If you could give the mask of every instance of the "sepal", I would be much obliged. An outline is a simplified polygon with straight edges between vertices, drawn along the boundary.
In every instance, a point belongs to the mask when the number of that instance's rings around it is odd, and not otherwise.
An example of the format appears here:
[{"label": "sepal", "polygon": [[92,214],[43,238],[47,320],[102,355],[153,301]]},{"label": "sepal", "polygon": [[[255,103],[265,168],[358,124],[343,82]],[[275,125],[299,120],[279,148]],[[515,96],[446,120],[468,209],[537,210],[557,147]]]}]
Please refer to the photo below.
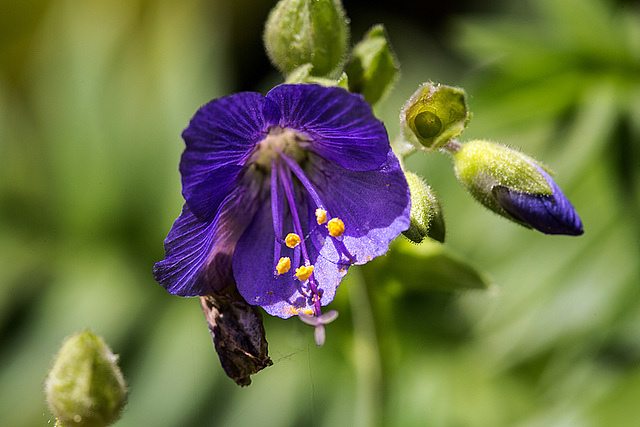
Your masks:
[{"label": "sepal", "polygon": [[327,87],[332,87],[336,86],[349,90],[348,76],[344,71],[337,80],[323,77],[319,77],[312,75],[313,64],[308,63],[294,69],[286,78],[285,83],[288,84],[306,84],[304,83],[317,84]]},{"label": "sepal", "polygon": [[405,104],[400,116],[401,125],[405,138],[417,147],[427,151],[436,150],[445,146],[454,138],[461,134],[470,118],[470,114],[467,107],[465,91],[459,88],[429,82],[421,85],[418,89]]}]

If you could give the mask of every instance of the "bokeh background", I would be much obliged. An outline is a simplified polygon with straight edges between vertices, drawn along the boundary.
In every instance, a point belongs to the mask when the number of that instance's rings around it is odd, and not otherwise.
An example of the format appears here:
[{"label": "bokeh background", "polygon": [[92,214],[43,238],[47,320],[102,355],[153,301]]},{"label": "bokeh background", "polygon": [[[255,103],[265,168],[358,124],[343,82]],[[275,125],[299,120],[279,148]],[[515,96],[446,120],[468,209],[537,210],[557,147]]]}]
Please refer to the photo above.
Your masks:
[{"label": "bokeh background", "polygon": [[390,255],[349,273],[331,307],[342,314],[329,328],[325,347],[314,346],[312,329],[297,321],[264,317],[273,365],[254,377],[251,387],[240,389],[223,374],[197,300],[171,296],[152,279],[152,265],[163,257],[162,241],[182,207],[178,163],[183,144],[179,134],[198,107],[210,99],[242,90],[266,91],[280,81],[261,48],[262,26],[273,0],[0,0],[0,424],[4,426],[41,426],[54,424],[41,388],[53,356],[65,336],[87,327],[104,337],[119,356],[131,392],[119,426],[348,426],[632,426],[640,419],[640,13],[636,1],[558,0],[434,2],[397,0],[378,6],[368,1],[344,0],[355,43],[373,23],[385,22],[403,72],[396,88],[376,111],[393,137],[398,131],[398,110],[421,82],[431,80],[466,88],[474,117],[462,139],[481,137],[515,145],[548,164],[583,218],[585,234],[577,238],[542,235],[507,222],[474,203],[456,182],[449,159],[442,154],[416,155],[408,159],[409,168],[425,176],[441,197],[447,221],[447,252],[477,268],[488,289],[453,292],[433,291],[448,286],[431,251],[414,251],[405,263]]}]

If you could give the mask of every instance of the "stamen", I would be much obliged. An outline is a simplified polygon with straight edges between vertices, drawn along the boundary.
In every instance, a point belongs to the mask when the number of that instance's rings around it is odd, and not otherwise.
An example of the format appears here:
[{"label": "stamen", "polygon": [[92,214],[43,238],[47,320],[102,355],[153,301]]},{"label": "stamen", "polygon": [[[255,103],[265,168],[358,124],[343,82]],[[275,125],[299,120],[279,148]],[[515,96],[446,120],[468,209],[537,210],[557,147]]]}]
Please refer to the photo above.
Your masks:
[{"label": "stamen", "polygon": [[[298,213],[295,201],[295,197],[290,175],[285,167],[279,167],[279,176],[284,188],[285,195],[287,199],[290,209],[294,231],[299,236],[304,235]],[[306,265],[311,264],[305,244],[300,245],[303,258]]]},{"label": "stamen", "polygon": [[[314,267],[315,266],[312,265],[308,266],[300,266],[300,267],[296,269],[296,273],[295,274],[298,279],[302,282],[303,282],[309,279],[309,278],[313,272]],[[316,291],[313,296],[317,295]]]},{"label": "stamen", "polygon": [[298,245],[300,244],[301,240],[300,236],[297,234],[293,233],[289,233],[285,238],[285,244],[290,248],[294,248]]},{"label": "stamen", "polygon": [[278,175],[276,167],[276,160],[272,158],[271,165],[271,204],[272,220],[275,239],[274,246],[274,253],[273,257],[274,263],[280,258],[281,252],[281,244],[283,224],[283,207],[284,201],[280,196],[278,186]]},{"label": "stamen", "polygon": [[317,208],[315,212],[316,217],[318,226],[319,225],[321,225],[327,222],[327,211],[321,208]]},{"label": "stamen", "polygon": [[[292,218],[292,224],[296,233],[300,236],[304,235],[296,204],[292,180],[290,170],[280,163],[278,168],[279,178],[283,185],[285,194],[290,210]],[[312,273],[312,269],[310,258],[304,243],[299,246],[305,266],[311,267],[310,275],[304,280],[308,279],[308,285],[313,296],[319,295],[318,288],[314,277]],[[314,299],[314,311],[317,316],[321,315],[321,304],[318,297],[318,299]],[[283,154],[281,158],[286,158]]]},{"label": "stamen", "polygon": [[276,266],[276,270],[278,274],[283,274],[289,271],[291,267],[291,261],[289,257],[281,257]]},{"label": "stamen", "polygon": [[336,238],[341,236],[345,230],[345,228],[344,224],[342,220],[338,218],[331,218],[333,219],[329,220],[327,226],[329,233],[332,237],[336,237]]},{"label": "stamen", "polygon": [[281,157],[284,161],[294,173],[303,185],[318,208],[320,208],[326,211],[325,205],[322,202],[317,192],[303,171],[298,164],[298,163],[293,160],[287,156],[281,153]]},{"label": "stamen", "polygon": [[274,232],[276,239],[277,240],[282,238],[282,221],[283,217],[282,212],[282,201],[279,196],[278,185],[278,176],[276,166],[276,162],[273,158],[271,164],[272,165],[271,176],[271,205],[272,217]]}]

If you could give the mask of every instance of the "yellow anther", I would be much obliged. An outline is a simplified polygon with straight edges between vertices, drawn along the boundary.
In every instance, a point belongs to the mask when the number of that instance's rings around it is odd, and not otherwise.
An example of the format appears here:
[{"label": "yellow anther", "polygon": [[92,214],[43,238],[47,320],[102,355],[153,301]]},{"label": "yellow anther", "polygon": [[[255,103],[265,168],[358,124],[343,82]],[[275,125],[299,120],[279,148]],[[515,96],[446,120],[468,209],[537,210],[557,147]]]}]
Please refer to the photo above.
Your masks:
[{"label": "yellow anther", "polygon": [[278,262],[276,266],[276,270],[278,274],[283,274],[289,271],[291,267],[291,262],[289,257],[281,257]]},{"label": "yellow anther", "polygon": [[343,233],[345,229],[345,227],[343,221],[338,218],[332,218],[332,219],[328,221],[327,227],[330,235],[333,237],[340,237]]},{"label": "yellow anther", "polygon": [[317,225],[321,225],[327,222],[327,211],[321,208],[317,208],[315,212],[315,213],[317,220]]},{"label": "yellow anther", "polygon": [[299,280],[303,282],[307,280],[308,280],[312,273],[314,268],[314,266],[300,266],[300,267],[296,269],[296,273],[295,274],[298,279]]},{"label": "yellow anther", "polygon": [[295,248],[301,241],[300,237],[297,234],[293,233],[289,233],[285,238],[285,242],[288,247],[291,248]]}]

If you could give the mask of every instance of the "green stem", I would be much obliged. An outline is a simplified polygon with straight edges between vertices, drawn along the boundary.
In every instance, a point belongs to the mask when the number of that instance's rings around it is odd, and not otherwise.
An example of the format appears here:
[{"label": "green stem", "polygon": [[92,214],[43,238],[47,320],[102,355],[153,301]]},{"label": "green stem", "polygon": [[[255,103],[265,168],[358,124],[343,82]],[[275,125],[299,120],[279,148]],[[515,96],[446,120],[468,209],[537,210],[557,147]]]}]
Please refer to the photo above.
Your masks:
[{"label": "green stem", "polygon": [[350,295],[354,332],[354,355],[357,381],[356,400],[354,415],[354,426],[371,426],[382,425],[383,415],[383,406],[382,369],[373,313],[364,279],[360,271],[355,268],[351,271]]},{"label": "green stem", "polygon": [[442,147],[443,150],[450,154],[454,154],[460,150],[463,144],[458,141],[459,140],[452,139],[446,146]]},{"label": "green stem", "polygon": [[406,141],[400,136],[399,136],[391,141],[391,147],[394,153],[399,160],[404,170],[404,158],[416,152],[417,150],[412,144]]}]

